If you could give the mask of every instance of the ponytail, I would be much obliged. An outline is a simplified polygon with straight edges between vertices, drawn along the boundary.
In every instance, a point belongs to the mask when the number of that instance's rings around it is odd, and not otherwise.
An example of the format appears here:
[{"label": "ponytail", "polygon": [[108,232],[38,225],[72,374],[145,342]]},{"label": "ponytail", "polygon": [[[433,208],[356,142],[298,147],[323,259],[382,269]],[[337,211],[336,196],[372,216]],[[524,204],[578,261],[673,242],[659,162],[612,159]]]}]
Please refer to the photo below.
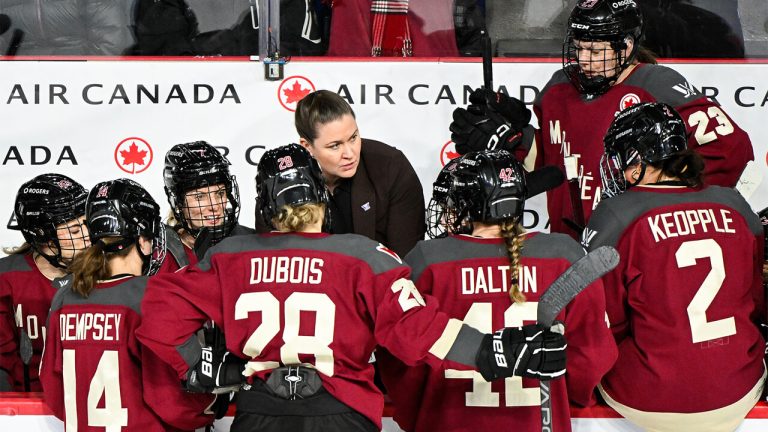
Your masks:
[{"label": "ponytail", "polygon": [[702,156],[689,148],[678,153],[674,157],[664,160],[656,168],[660,169],[663,175],[673,178],[677,178],[688,186],[696,188],[703,186],[703,174],[705,166]]},{"label": "ponytail", "polygon": [[32,247],[29,243],[25,242],[17,247],[12,247],[2,248],[3,252],[9,255],[24,255],[33,251]]},{"label": "ponytail", "polygon": [[118,252],[108,253],[104,252],[104,246],[122,240],[120,237],[109,237],[100,240],[75,257],[69,268],[73,276],[73,285],[72,290],[86,299],[93,290],[97,282],[111,276],[108,264],[109,258],[113,256],[126,256],[136,245],[132,245]]},{"label": "ponytail", "polygon": [[525,231],[520,223],[513,219],[506,219],[500,223],[501,234],[506,246],[507,255],[510,263],[510,272],[511,276],[509,293],[513,302],[522,303],[526,301],[524,294],[520,290],[519,278],[520,264],[520,259],[523,246],[523,235]]}]

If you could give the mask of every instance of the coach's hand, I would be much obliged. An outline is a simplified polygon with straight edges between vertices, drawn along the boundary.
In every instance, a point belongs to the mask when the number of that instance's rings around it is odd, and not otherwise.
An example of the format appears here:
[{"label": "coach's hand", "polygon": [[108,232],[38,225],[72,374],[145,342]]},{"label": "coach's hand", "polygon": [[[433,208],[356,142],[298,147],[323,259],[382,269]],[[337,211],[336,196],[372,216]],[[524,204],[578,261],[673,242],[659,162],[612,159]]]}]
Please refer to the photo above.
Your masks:
[{"label": "coach's hand", "polygon": [[555,378],[565,373],[567,343],[562,333],[562,324],[557,323],[548,330],[538,324],[534,324],[513,328],[504,328],[492,334],[486,335],[477,354],[477,363],[479,371],[486,381],[513,376],[519,376],[547,380]]}]

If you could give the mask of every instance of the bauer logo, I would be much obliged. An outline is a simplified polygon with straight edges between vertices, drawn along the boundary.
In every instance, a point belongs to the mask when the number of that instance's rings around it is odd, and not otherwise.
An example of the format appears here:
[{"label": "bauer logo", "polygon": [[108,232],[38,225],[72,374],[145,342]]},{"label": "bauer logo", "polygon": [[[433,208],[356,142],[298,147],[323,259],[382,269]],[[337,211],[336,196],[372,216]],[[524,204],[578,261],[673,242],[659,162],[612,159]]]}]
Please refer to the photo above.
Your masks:
[{"label": "bauer logo", "polygon": [[118,167],[123,171],[130,174],[138,174],[146,170],[151,165],[153,158],[153,151],[148,142],[141,138],[135,137],[131,137],[123,140],[116,146],[114,154],[114,159]]},{"label": "bauer logo", "polygon": [[296,104],[308,94],[315,91],[315,85],[307,78],[299,75],[289,77],[283,80],[278,89],[278,99],[281,105],[287,110],[293,112],[296,110]]},{"label": "bauer logo", "polygon": [[445,166],[449,161],[460,156],[459,155],[455,148],[455,144],[451,141],[449,141],[443,145],[441,149],[440,156],[440,160],[441,166]]}]

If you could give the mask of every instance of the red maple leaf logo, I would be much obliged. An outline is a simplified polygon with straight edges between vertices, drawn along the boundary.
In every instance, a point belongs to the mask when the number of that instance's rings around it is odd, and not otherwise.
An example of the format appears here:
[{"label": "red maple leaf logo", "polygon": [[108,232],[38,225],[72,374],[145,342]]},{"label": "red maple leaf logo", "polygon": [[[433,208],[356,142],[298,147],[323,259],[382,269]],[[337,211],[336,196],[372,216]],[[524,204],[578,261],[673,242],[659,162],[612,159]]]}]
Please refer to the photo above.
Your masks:
[{"label": "red maple leaf logo", "polygon": [[286,103],[289,104],[297,102],[304,98],[307,94],[311,93],[309,89],[304,89],[297,80],[293,84],[290,88],[282,90],[287,98]]},{"label": "red maple leaf logo", "polygon": [[139,151],[137,145],[133,141],[127,151],[121,149],[120,154],[123,158],[123,165],[136,164],[140,165],[144,165],[144,160],[147,154],[146,150]]}]

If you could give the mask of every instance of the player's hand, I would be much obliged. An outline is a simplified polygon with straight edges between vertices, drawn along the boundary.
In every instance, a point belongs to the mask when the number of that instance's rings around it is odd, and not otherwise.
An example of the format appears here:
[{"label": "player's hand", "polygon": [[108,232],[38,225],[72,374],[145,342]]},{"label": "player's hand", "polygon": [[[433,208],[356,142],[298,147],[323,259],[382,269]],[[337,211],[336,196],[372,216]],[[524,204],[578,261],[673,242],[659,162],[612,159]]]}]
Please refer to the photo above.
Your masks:
[{"label": "player's hand", "polygon": [[485,114],[473,113],[463,108],[456,108],[453,113],[453,121],[450,125],[451,139],[455,144],[456,151],[462,155],[472,151],[503,149],[512,151],[521,140],[522,135],[521,131],[514,131],[500,114],[491,112]]},{"label": "player's hand", "polygon": [[563,329],[562,323],[558,323],[547,329],[538,324],[534,324],[513,328],[504,328],[492,334],[486,335],[477,354],[477,363],[479,371],[486,381],[513,376],[519,376],[547,380],[555,378],[565,373],[567,344],[562,333]]},{"label": "player's hand", "polygon": [[197,364],[188,371],[186,381],[184,386],[187,391],[195,393],[212,393],[216,394],[225,393],[238,390],[245,379],[242,373],[246,362],[230,354],[229,352],[219,353],[211,347],[207,346],[202,348],[202,353],[201,358]]},{"label": "player's hand", "polygon": [[503,93],[497,92],[483,88],[478,88],[472,92],[469,98],[470,104],[467,109],[470,113],[489,115],[489,113],[498,113],[507,122],[514,131],[519,132],[529,124],[532,114],[523,102],[516,98],[510,97]]}]

